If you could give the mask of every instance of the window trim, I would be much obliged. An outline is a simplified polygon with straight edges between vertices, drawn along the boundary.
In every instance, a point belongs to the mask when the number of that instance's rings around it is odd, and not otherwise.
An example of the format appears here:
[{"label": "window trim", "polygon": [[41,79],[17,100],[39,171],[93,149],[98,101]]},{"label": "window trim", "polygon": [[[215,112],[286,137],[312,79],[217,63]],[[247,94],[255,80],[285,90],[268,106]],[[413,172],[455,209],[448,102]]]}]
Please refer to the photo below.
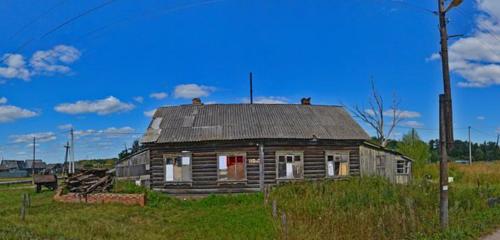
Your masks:
[{"label": "window trim", "polygon": [[[302,151],[276,151],[275,154],[275,171],[276,181],[290,181],[303,180],[305,175],[304,172],[305,172],[304,165],[304,152]],[[302,167],[301,176],[298,178],[287,178],[279,177],[279,156],[290,156],[290,155],[294,156],[298,156],[297,155],[301,157],[301,169]]]},{"label": "window trim", "polygon": [[[193,163],[192,152],[187,151],[183,151],[179,153],[171,153],[163,154],[163,162],[162,166],[163,172],[163,183],[166,184],[171,185],[188,184],[192,184],[193,180],[193,174],[192,169]],[[190,173],[190,180],[186,180],[178,181],[174,180],[172,181],[167,181],[166,178],[166,162],[167,158],[172,158],[176,159],[178,157],[189,157],[190,159],[189,169]]]},{"label": "window trim", "polygon": [[[245,152],[218,152],[216,156],[217,166],[216,170],[217,172],[217,182],[220,183],[245,183],[248,181],[247,166],[247,153]],[[244,179],[240,180],[231,180],[227,179],[227,180],[220,179],[219,168],[219,157],[221,156],[227,156],[225,157],[232,156],[243,156],[244,158]]]},{"label": "window trim", "polygon": [[[328,150],[324,152],[325,168],[325,178],[332,179],[339,178],[343,178],[351,176],[350,171],[350,165],[351,159],[350,161],[351,153],[349,150]],[[328,156],[334,156],[335,153],[347,153],[348,157],[347,164],[347,175],[343,176],[337,175],[329,176],[328,171]],[[334,168],[334,172],[335,174],[335,170]]]}]

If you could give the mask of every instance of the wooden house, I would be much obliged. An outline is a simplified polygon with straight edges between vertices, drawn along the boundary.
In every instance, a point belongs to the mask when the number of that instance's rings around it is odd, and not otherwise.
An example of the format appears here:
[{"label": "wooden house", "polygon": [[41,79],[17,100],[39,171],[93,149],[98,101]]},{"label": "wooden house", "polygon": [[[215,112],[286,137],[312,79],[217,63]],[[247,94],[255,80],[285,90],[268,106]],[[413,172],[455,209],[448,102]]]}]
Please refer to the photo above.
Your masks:
[{"label": "wooden house", "polygon": [[[193,104],[158,108],[141,142],[145,150],[141,151],[136,163],[143,165],[139,173],[149,175],[151,188],[155,190],[175,194],[247,192],[259,191],[266,184],[277,184],[294,181],[309,180],[332,179],[375,174],[383,175],[394,181],[394,176],[398,174],[396,158],[383,156],[401,155],[385,149],[367,144],[369,136],[353,119],[343,107],[337,106],[311,105],[309,99],[303,99],[301,104],[217,104],[203,105],[199,99],[194,99]],[[131,173],[125,168],[138,168],[134,165],[132,156],[119,162],[120,171]],[[408,176],[406,180],[410,180],[411,170],[409,158],[397,157],[403,159],[405,172],[399,174]],[[382,159],[385,169],[377,168],[376,159]]]}]

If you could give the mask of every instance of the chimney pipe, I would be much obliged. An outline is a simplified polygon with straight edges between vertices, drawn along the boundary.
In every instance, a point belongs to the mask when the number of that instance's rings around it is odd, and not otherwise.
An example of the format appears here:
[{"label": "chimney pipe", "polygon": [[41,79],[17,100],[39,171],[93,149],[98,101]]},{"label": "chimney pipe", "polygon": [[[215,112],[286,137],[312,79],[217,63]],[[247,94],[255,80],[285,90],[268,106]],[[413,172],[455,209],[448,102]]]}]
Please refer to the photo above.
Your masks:
[{"label": "chimney pipe", "polygon": [[311,97],[307,97],[309,98],[302,98],[301,100],[301,104],[304,105],[311,105]]},{"label": "chimney pipe", "polygon": [[203,105],[203,104],[200,98],[193,98],[192,101],[192,105]]}]

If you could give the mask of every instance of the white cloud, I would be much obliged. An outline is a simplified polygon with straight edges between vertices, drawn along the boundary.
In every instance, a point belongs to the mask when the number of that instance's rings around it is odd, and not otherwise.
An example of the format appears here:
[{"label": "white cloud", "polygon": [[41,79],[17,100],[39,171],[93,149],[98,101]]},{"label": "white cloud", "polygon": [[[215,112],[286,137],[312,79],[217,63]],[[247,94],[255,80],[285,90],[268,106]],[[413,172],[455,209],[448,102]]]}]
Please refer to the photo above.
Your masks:
[{"label": "white cloud", "polygon": [[129,134],[134,132],[134,129],[130,127],[126,126],[126,127],[119,128],[111,127],[106,129],[101,132],[105,134],[103,135],[114,135],[125,134]]},{"label": "white cloud", "polygon": [[210,96],[209,95],[216,90],[214,87],[206,86],[194,84],[182,84],[176,86],[174,92],[174,97],[177,98],[183,98],[187,99]]},{"label": "white cloud", "polygon": [[72,46],[62,45],[58,45],[53,48],[49,50],[41,50],[34,53],[30,60],[30,64],[32,67],[34,72],[38,74],[64,73],[70,72],[71,70],[67,65],[72,63],[79,59],[81,55],[80,51]]},{"label": "white cloud", "polygon": [[146,111],[145,110],[144,115],[147,117],[153,117],[156,111],[156,109],[152,109],[154,110]]},{"label": "white cloud", "polygon": [[4,66],[5,67],[0,67],[0,77],[10,79],[21,79],[26,81],[30,79],[30,71],[26,68],[26,63],[23,56],[19,54],[4,54],[2,58],[2,62]]},{"label": "white cloud", "polygon": [[144,102],[144,98],[141,96],[137,96],[133,98],[135,102],[136,101],[138,103],[143,103]]},{"label": "white cloud", "polygon": [[[259,97],[255,97],[253,102],[256,104],[286,104],[288,103],[288,99],[284,97],[274,96],[257,96]],[[250,103],[250,99],[248,98],[244,98],[243,101],[245,103]]]},{"label": "white cloud", "polygon": [[97,100],[84,100],[78,101],[74,103],[63,103],[56,106],[55,110],[62,113],[73,114],[78,114],[95,113],[99,115],[105,115],[118,112],[124,112],[132,110],[135,106],[130,103],[126,103],[122,102],[118,99],[112,96],[106,97],[108,98]]},{"label": "white cloud", "polygon": [[406,121],[399,124],[402,126],[414,128],[422,128],[424,125],[421,123],[417,121]]},{"label": "white cloud", "polygon": [[89,136],[94,136],[93,141],[99,141],[97,140],[101,139],[96,136],[111,137],[118,137],[130,134],[133,134],[135,130],[129,126],[125,126],[125,127],[118,128],[114,127],[110,127],[102,130],[86,129],[88,130],[78,130],[74,132],[75,136],[78,138]]},{"label": "white cloud", "polygon": [[[403,110],[399,110],[395,113],[397,114],[401,117],[399,118],[417,118],[421,116],[421,115],[419,112]],[[387,110],[383,112],[384,117],[385,116],[392,117],[393,115],[393,110]]]},{"label": "white cloud", "polygon": [[487,119],[483,116],[477,116],[476,119],[478,120],[482,120],[480,121]]},{"label": "white cloud", "polygon": [[[399,110],[395,113],[400,115],[398,116],[403,119],[412,118],[416,118],[421,117],[421,114],[419,112],[403,110]],[[383,115],[386,117],[392,117],[393,115],[393,110],[387,110],[383,112]],[[371,109],[365,109],[365,112],[370,115],[374,116],[375,114],[375,112]]]},{"label": "white cloud", "polygon": [[74,136],[77,138],[83,137],[96,134],[98,133],[98,131],[91,129],[87,129],[89,130],[78,130],[74,131]]},{"label": "white cloud", "polygon": [[7,103],[8,99],[4,97],[1,97],[0,100],[0,104],[4,104]]},{"label": "white cloud", "polygon": [[26,81],[30,80],[32,76],[41,75],[48,75],[56,73],[69,73],[72,69],[67,65],[69,65],[76,61],[80,58],[81,54],[79,50],[71,46],[63,45],[58,45],[48,50],[40,50],[35,52],[31,57],[29,61],[29,65],[27,64],[24,56],[20,54],[7,53],[2,56],[0,66],[0,78],[5,78],[0,80],[0,84],[5,83],[7,79],[21,79]]},{"label": "white cloud", "polygon": [[[485,87],[493,85],[500,85],[500,44],[497,43],[500,41],[500,1],[496,0],[476,0],[477,6],[480,12],[475,20],[475,28],[470,36],[462,38],[453,43],[449,48],[450,66],[451,70],[461,76],[465,80],[458,83],[459,87]],[[439,59],[439,55],[435,53],[428,59]]]},{"label": "white cloud", "polygon": [[33,138],[35,138],[37,142],[45,142],[52,141],[56,139],[56,135],[52,132],[41,132],[37,133],[33,133],[20,135],[13,135],[9,136],[13,143],[31,143],[33,142]]},{"label": "white cloud", "polygon": [[59,125],[58,128],[58,129],[65,130],[71,129],[73,126],[72,124],[61,124],[63,125]]},{"label": "white cloud", "polygon": [[5,122],[9,122],[14,121],[18,119],[29,118],[34,117],[38,115],[38,113],[25,109],[20,108],[20,107],[9,105],[0,105],[0,123]]},{"label": "white cloud", "polygon": [[165,98],[169,95],[167,93],[163,92],[159,92],[155,93],[151,93],[149,96],[151,97],[149,98],[155,98],[153,99],[160,100]]}]

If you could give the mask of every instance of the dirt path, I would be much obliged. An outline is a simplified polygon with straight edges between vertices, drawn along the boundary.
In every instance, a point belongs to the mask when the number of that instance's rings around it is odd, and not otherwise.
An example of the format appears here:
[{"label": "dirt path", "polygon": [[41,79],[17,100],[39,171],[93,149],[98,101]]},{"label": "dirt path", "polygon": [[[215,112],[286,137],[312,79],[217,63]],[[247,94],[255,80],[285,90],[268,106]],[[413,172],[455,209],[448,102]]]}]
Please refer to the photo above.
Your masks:
[{"label": "dirt path", "polygon": [[481,238],[481,240],[500,240],[500,229],[498,230],[494,233],[492,233],[492,234],[485,237]]}]

